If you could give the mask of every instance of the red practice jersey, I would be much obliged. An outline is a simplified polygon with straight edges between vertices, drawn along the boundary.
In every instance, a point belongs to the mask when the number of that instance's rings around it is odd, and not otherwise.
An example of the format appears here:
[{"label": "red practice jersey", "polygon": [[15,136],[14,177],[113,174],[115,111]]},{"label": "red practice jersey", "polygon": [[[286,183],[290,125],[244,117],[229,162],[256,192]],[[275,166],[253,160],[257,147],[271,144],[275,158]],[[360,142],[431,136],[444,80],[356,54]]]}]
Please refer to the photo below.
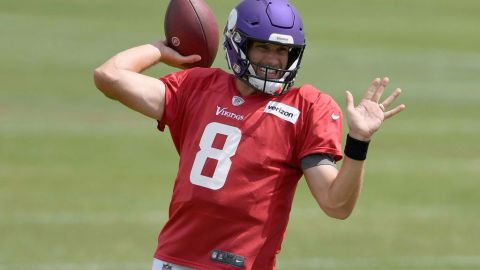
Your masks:
[{"label": "red practice jersey", "polygon": [[313,153],[326,153],[338,160],[342,158],[341,146],[342,120],[341,110],[331,97],[309,85],[293,88],[284,95],[276,97],[259,94],[242,97],[236,88],[234,76],[219,69],[196,68],[167,75],[160,79],[166,84],[166,98],[164,115],[157,125],[161,131],[168,126],[180,160],[169,211],[169,219],[159,236],[155,257],[162,260],[202,270],[223,269],[275,269],[275,255],[279,251],[287,225],[296,186],[302,175],[300,164],[302,158]]}]

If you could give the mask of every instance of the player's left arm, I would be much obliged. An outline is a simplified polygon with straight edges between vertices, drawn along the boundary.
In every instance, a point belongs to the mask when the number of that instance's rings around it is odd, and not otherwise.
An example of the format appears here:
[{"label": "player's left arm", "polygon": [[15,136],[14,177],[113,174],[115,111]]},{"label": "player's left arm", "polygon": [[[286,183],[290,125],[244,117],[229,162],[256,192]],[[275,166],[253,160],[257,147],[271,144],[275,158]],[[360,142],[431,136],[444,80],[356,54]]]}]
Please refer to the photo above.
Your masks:
[{"label": "player's left arm", "polygon": [[[341,167],[338,171],[334,166],[324,165],[317,166],[306,169],[303,172],[310,190],[321,208],[330,216],[335,218],[344,219],[348,217],[352,212],[358,198],[363,182],[365,160],[361,160],[355,159],[346,155]],[[395,89],[392,94],[381,103],[379,101],[389,81],[388,77],[381,79],[377,78],[372,83],[368,89],[357,107],[354,106],[354,102],[352,94],[348,91],[346,92],[347,108],[347,114],[349,130],[349,136],[361,142],[369,142],[374,133],[379,129],[384,120],[391,118],[405,109],[405,105],[403,104],[397,106],[391,110],[383,111],[399,96],[401,92],[400,88]]]},{"label": "player's left arm", "polygon": [[312,194],[321,208],[328,216],[339,219],[345,219],[350,215],[354,208],[362,186],[364,170],[364,161],[358,161],[345,157],[345,158],[339,171],[335,166],[325,165],[314,166],[303,171],[307,183]]}]

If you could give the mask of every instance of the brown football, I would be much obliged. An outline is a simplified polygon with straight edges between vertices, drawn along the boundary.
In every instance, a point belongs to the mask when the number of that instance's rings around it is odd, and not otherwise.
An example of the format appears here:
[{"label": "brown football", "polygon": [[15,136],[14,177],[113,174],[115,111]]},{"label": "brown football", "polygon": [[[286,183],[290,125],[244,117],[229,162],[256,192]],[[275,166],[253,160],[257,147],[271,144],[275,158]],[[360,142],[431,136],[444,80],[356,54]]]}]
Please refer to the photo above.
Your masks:
[{"label": "brown football", "polygon": [[186,65],[185,68],[196,67],[210,67],[214,61],[216,56],[219,44],[219,36],[217,23],[214,15],[212,11],[204,0],[171,0],[169,4],[165,15],[164,26],[165,33],[168,46],[174,49],[181,54],[185,56],[195,54],[200,55],[202,59],[198,62]]}]

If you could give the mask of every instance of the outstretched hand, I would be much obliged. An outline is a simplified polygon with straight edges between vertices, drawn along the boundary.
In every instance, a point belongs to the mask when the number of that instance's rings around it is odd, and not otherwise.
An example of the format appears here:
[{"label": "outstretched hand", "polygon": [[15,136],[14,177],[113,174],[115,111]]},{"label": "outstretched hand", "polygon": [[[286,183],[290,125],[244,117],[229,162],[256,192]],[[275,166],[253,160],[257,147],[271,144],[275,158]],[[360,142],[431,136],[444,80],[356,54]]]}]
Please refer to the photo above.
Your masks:
[{"label": "outstretched hand", "polygon": [[346,91],[347,113],[349,132],[350,136],[356,139],[364,141],[368,141],[372,136],[380,127],[383,121],[396,115],[405,109],[405,105],[401,104],[390,110],[386,110],[390,105],[401,93],[401,88],[396,88],[381,104],[379,101],[385,89],[389,82],[389,77],[382,78],[384,79],[377,78],[373,81],[361,100],[357,107],[354,106],[354,99],[350,91]]}]

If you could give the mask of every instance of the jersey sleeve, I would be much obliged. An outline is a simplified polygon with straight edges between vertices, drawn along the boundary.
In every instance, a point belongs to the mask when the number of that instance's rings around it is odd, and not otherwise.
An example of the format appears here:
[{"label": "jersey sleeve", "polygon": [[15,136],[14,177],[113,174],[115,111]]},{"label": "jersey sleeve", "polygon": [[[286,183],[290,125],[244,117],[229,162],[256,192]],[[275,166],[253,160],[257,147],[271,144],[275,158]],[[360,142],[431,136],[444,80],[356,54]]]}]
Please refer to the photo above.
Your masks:
[{"label": "jersey sleeve", "polygon": [[188,82],[187,78],[189,75],[189,70],[185,70],[166,75],[160,79],[165,85],[165,104],[164,111],[162,119],[158,119],[158,126],[157,126],[160,131],[164,131],[166,125],[169,126],[173,125],[175,123],[175,119],[179,117],[182,113],[182,103],[184,99],[184,95],[186,94],[184,89],[188,89]]},{"label": "jersey sleeve", "polygon": [[308,155],[315,154],[326,154],[332,156],[337,161],[342,159],[341,141],[342,139],[342,124],[343,116],[341,110],[334,100],[329,96],[321,92],[320,94],[310,107],[304,119],[304,123],[301,133],[301,138],[298,151],[298,159],[300,160]]}]

